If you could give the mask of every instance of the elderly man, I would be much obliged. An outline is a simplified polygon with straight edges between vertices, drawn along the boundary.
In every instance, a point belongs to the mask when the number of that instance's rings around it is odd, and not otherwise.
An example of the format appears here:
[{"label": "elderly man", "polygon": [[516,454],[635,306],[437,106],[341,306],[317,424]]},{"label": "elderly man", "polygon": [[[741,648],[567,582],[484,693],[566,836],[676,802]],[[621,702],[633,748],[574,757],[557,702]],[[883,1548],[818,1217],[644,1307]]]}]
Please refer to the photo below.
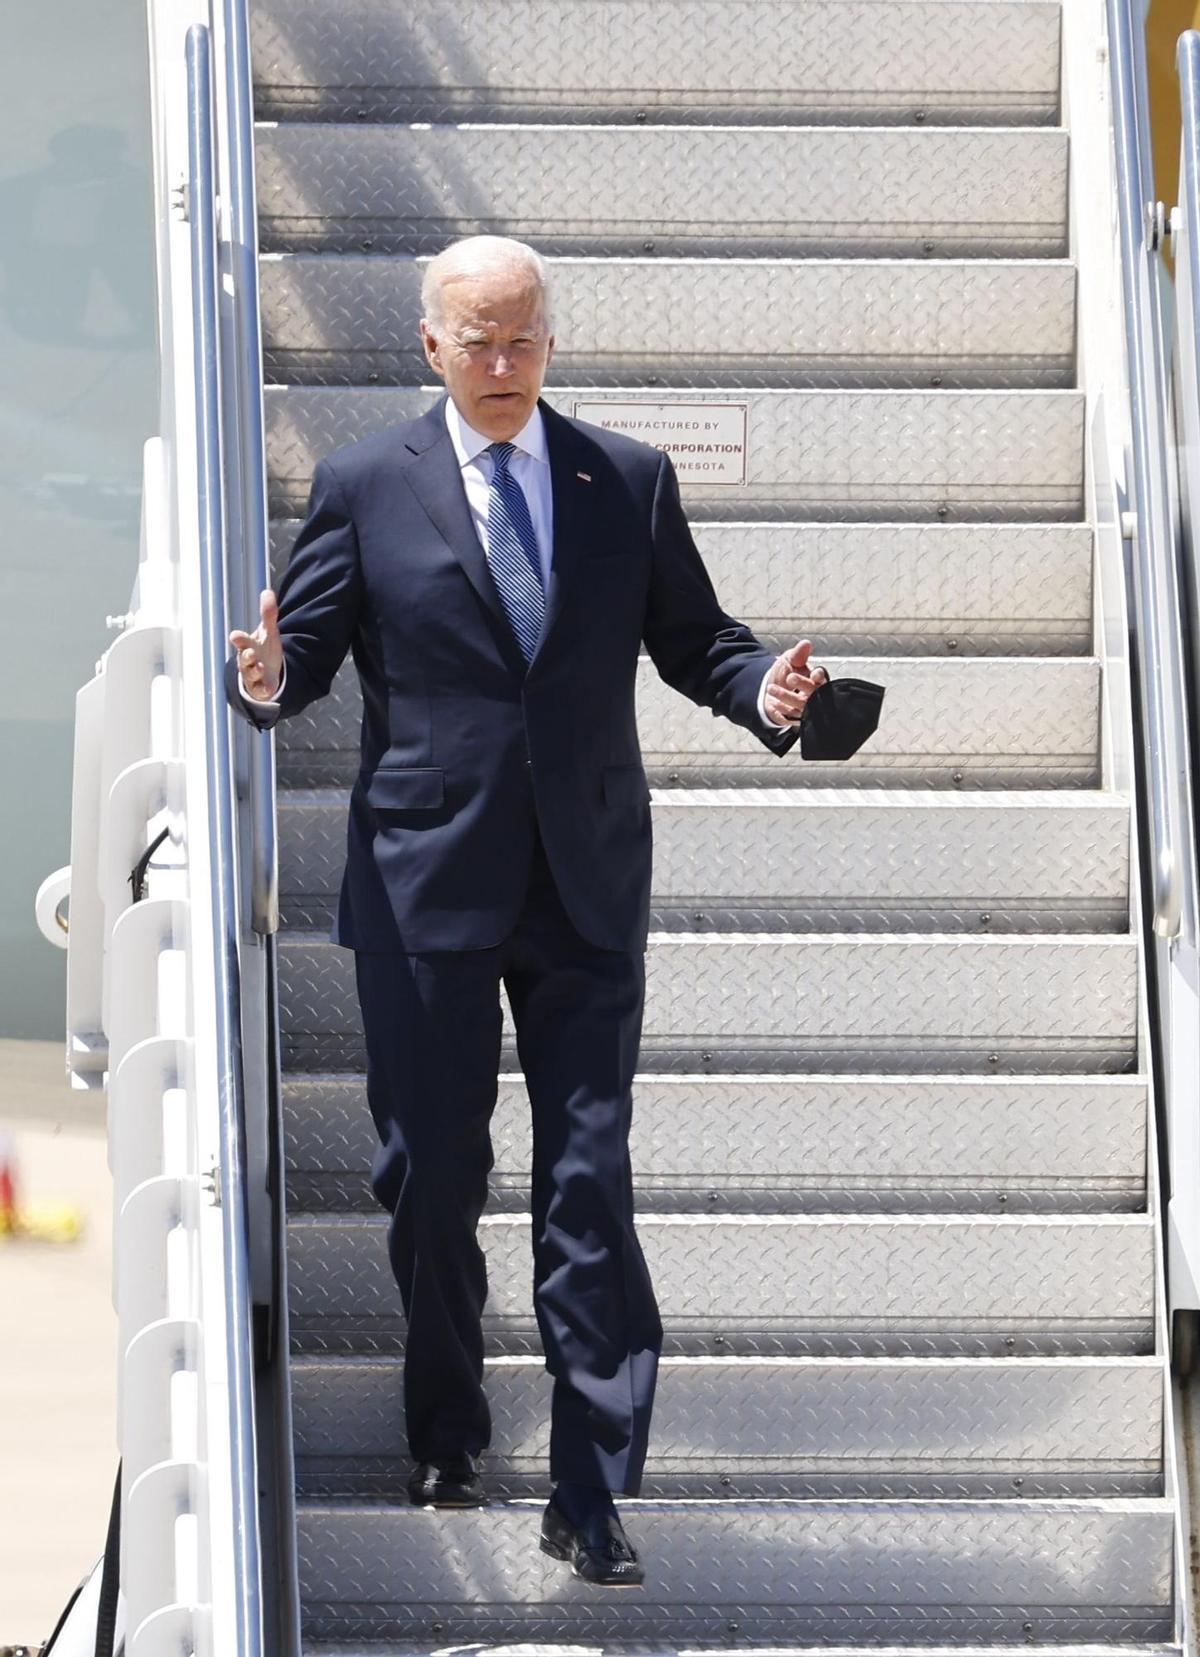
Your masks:
[{"label": "elderly man", "polygon": [[476,1227],[486,1196],[501,1033],[500,980],[508,993],[533,1119],[532,1230],[535,1312],[552,1381],[549,1496],[540,1546],[591,1582],[624,1586],[645,1580],[612,1498],[639,1491],[663,1329],[635,1229],[628,1135],[643,1008],[651,871],[651,814],[635,719],[635,672],[642,642],[666,683],[784,754],[796,739],[806,699],[829,675],[810,664],[807,639],[777,657],[721,607],[684,517],[671,461],[654,448],[558,414],[539,398],[554,346],[546,265],[531,248],[503,237],[472,237],[451,245],[426,267],[420,328],[426,356],[448,393],[422,417],[339,449],[316,465],[309,507],[278,594],[263,592],[257,630],[231,632],[230,701],[262,727],[324,695],[349,649],[361,678],[364,712],[360,771],[350,797],[347,860],[333,940],[354,950],[367,1057],[367,1098],[379,1136],[371,1187],[391,1215],[387,1246],[407,1318],[404,1377],[411,1499],[449,1507],[483,1501],[475,1460],[490,1439],[481,1325],[487,1278]]}]

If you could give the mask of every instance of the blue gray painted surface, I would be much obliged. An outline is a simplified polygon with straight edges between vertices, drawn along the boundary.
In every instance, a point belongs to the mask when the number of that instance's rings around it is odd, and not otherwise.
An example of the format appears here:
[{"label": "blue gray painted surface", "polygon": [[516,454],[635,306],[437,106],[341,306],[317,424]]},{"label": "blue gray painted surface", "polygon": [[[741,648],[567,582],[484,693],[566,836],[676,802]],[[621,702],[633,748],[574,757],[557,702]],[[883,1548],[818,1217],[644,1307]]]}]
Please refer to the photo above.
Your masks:
[{"label": "blue gray painted surface", "polygon": [[65,956],[41,940],[33,919],[32,900],[42,876],[68,860],[74,697],[111,639],[104,617],[126,610],[137,562],[142,444],[157,425],[148,87],[144,9],[136,0],[69,0],[52,8],[25,7],[7,42],[5,96],[0,99],[0,575],[2,646],[0,658],[0,1036],[58,1037],[64,1029]]}]

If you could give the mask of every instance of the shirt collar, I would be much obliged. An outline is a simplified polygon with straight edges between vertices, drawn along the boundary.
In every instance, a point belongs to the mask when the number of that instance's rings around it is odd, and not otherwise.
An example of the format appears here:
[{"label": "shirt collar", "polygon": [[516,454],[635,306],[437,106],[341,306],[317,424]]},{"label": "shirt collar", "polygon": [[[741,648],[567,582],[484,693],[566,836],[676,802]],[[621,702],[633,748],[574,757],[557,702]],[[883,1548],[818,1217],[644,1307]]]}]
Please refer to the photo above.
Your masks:
[{"label": "shirt collar", "polygon": [[[445,405],[446,423],[460,469],[476,459],[494,441],[476,431],[464,418],[451,397],[447,395]],[[548,464],[548,456],[543,418],[540,407],[535,404],[529,419],[511,441],[516,448],[536,459]]]}]

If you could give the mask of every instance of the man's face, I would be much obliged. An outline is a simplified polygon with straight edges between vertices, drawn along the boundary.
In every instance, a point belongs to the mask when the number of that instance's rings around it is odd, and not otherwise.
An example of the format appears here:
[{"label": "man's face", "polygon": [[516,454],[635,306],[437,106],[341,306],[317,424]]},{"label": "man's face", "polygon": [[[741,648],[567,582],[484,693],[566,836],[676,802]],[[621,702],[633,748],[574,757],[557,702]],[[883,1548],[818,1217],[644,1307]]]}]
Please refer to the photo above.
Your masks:
[{"label": "man's face", "polygon": [[441,286],[441,318],[435,325],[421,319],[421,334],[428,362],[444,382],[460,413],[475,430],[495,441],[509,440],[520,431],[534,409],[555,344],[543,321],[539,291],[534,277],[519,264],[497,266],[447,276]]}]

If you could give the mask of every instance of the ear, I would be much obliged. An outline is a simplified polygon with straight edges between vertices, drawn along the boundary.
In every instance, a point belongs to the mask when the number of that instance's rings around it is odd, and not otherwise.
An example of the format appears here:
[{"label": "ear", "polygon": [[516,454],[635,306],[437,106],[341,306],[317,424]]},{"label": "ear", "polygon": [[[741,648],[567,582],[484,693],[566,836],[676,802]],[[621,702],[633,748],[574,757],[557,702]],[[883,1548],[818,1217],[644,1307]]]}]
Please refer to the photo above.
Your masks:
[{"label": "ear", "polygon": [[432,333],[423,317],[419,324],[421,337],[427,361],[439,376],[444,377],[444,369],[440,356],[440,346],[438,337]]},{"label": "ear", "polygon": [[551,334],[548,341],[546,356],[546,366],[548,367],[553,357],[555,346],[555,336]]}]

